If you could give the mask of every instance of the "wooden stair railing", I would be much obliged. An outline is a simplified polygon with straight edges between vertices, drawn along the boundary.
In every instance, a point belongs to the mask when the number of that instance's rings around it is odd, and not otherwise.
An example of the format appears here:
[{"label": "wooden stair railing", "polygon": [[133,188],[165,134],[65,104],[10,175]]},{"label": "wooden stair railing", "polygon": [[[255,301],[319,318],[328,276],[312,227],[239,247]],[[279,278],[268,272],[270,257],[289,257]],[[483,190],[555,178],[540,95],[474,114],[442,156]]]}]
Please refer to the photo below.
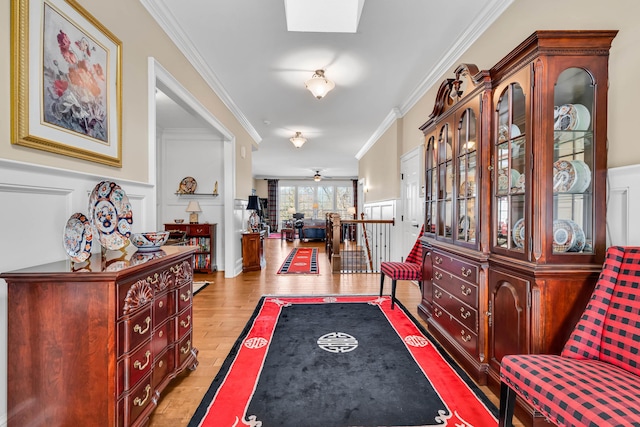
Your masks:
[{"label": "wooden stair railing", "polygon": [[[363,236],[364,238],[367,255],[369,262],[369,267],[372,272],[373,270],[373,264],[371,252],[366,226],[363,223]],[[361,213],[361,219],[364,220],[364,213]]]},{"label": "wooden stair railing", "polygon": [[356,219],[341,219],[339,214],[333,213],[326,213],[326,252],[332,265],[331,272],[372,273],[378,272],[380,262],[389,260],[392,233],[391,229],[395,224],[395,220],[374,220]]}]

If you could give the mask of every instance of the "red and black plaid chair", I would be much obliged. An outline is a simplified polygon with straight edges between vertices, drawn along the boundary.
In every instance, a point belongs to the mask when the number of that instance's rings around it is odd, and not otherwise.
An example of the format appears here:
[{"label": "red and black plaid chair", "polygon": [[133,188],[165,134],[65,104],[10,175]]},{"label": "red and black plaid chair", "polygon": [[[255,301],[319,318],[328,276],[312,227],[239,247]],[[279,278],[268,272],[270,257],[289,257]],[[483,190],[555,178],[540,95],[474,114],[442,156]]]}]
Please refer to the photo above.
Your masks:
[{"label": "red and black plaid chair", "polygon": [[422,246],[420,240],[424,230],[424,225],[420,231],[417,239],[412,249],[404,262],[381,262],[380,296],[382,296],[385,276],[392,278],[391,305],[392,310],[396,302],[395,293],[397,280],[422,280]]},{"label": "red and black plaid chair", "polygon": [[516,394],[522,398],[551,422],[561,426],[640,426],[640,247],[612,247],[607,250],[605,263],[589,303],[560,355],[511,355],[503,357],[501,364],[500,426],[511,426]]}]

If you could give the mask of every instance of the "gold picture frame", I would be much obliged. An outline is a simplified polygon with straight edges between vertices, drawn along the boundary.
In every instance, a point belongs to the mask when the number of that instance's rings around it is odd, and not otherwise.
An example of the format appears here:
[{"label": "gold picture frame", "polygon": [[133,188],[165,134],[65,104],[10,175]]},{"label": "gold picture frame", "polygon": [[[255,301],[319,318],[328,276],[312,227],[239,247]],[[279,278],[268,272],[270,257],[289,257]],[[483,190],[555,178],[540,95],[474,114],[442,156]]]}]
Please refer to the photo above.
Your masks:
[{"label": "gold picture frame", "polygon": [[122,167],[122,43],[98,21],[74,0],[13,0],[11,15],[12,54],[11,62],[11,143],[117,167]]}]

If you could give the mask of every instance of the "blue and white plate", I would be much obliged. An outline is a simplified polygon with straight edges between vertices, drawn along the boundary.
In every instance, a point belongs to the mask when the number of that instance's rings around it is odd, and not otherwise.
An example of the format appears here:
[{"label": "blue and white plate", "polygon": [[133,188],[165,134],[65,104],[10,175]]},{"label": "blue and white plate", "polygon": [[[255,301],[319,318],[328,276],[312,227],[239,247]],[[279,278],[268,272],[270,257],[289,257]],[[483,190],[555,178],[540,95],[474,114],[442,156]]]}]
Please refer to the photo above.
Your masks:
[{"label": "blue and white plate", "polygon": [[131,232],[131,227],[133,222],[131,205],[127,196],[123,189],[116,183],[109,181],[102,181],[96,185],[89,198],[89,217],[92,224],[96,230],[101,245],[107,249],[112,250],[116,250],[123,247],[128,243]]},{"label": "blue and white plate", "polygon": [[82,213],[74,213],[68,220],[64,228],[63,237],[63,244],[66,251],[73,262],[80,263],[85,261],[91,256],[91,252],[93,237],[92,227],[87,217]]}]

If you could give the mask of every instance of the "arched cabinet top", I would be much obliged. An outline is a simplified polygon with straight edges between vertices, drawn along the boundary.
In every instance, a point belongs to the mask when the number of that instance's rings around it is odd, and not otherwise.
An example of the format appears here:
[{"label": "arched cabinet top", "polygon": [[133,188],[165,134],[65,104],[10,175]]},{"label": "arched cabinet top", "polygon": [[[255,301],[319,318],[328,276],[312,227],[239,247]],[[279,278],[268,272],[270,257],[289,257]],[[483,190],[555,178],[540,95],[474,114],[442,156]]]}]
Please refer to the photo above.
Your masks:
[{"label": "arched cabinet top", "polygon": [[428,119],[420,128],[423,132],[436,122],[438,118],[445,114],[482,85],[484,80],[484,73],[479,71],[477,66],[472,64],[461,64],[454,70],[454,78],[445,79],[441,84],[437,92],[433,110]]}]

